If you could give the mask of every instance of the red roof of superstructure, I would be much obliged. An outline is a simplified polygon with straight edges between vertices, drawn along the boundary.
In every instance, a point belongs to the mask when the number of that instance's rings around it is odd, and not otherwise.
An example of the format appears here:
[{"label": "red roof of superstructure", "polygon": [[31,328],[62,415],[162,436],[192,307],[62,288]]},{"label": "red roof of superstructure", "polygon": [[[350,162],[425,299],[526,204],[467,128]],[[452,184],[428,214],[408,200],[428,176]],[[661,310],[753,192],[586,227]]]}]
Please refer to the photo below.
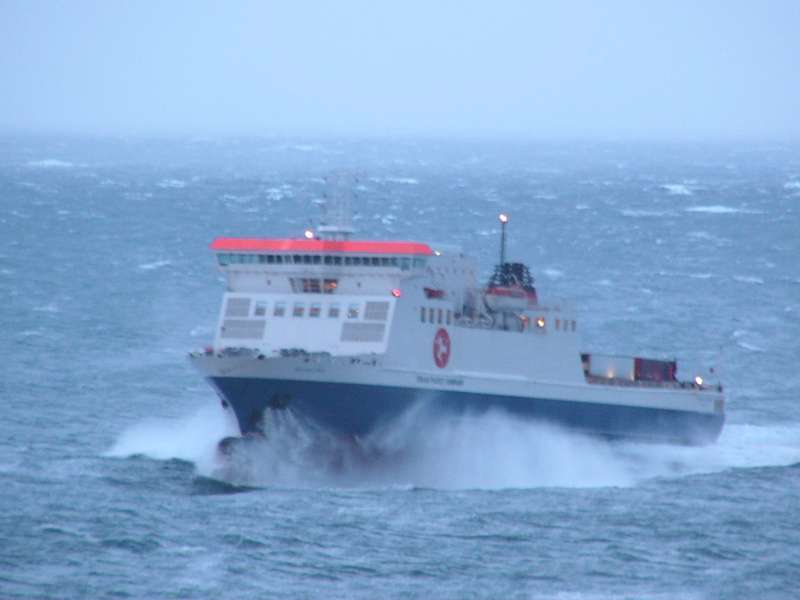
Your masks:
[{"label": "red roof of superstructure", "polygon": [[352,253],[432,255],[433,251],[427,244],[415,242],[389,241],[351,241],[308,239],[273,239],[251,238],[223,238],[216,238],[209,247],[216,251],[231,251],[240,252],[244,251],[263,252],[267,251],[282,252]]}]

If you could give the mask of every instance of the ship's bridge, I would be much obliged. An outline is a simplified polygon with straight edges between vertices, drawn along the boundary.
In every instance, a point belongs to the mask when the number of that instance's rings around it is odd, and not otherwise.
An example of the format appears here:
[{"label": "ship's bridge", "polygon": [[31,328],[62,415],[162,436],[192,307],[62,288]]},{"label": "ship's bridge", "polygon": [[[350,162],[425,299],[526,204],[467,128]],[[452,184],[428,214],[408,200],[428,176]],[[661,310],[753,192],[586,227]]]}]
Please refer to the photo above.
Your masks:
[{"label": "ship's bridge", "polygon": [[416,242],[294,239],[217,238],[211,245],[220,268],[226,277],[227,287],[215,340],[215,348],[251,348],[267,354],[290,349],[337,354],[356,354],[385,351],[388,330],[403,280],[424,274],[434,253],[429,245]]}]

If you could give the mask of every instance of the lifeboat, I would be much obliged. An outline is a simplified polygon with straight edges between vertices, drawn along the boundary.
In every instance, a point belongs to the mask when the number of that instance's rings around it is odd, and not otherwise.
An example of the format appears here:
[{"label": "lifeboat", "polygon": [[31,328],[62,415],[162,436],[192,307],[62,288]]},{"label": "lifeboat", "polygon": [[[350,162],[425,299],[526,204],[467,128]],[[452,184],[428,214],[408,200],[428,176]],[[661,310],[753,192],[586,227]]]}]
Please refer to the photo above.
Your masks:
[{"label": "lifeboat", "polygon": [[537,295],[533,279],[526,265],[519,263],[503,263],[496,266],[494,273],[484,291],[484,300],[487,307],[491,312],[521,312],[537,305]]}]

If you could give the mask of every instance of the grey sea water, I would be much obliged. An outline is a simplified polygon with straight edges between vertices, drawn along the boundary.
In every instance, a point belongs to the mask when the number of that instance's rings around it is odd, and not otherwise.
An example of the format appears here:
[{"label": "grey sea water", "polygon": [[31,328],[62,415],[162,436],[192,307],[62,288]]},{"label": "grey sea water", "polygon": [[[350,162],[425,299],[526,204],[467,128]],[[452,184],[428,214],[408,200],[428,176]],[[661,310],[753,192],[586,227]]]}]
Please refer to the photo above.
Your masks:
[{"label": "grey sea water", "polygon": [[[797,598],[800,564],[800,148],[782,145],[441,143],[432,141],[151,140],[6,137],[0,141],[0,362],[0,597],[5,598],[638,598]],[[210,340],[223,287],[207,247],[214,236],[295,236],[314,221],[326,174],[344,169],[360,175],[354,205],[361,237],[455,242],[477,255],[487,276],[497,253],[499,210],[511,213],[509,255],[530,264],[542,296],[569,297],[579,309],[583,346],[590,351],[676,357],[691,365],[716,365],[728,393],[728,421],[719,443],[702,449],[603,442],[496,413],[453,421],[400,422],[379,439],[395,458],[371,463],[317,438],[289,415],[272,425],[271,439],[226,472],[215,463],[214,443],[232,430],[210,388],[191,370],[185,354]]]}]

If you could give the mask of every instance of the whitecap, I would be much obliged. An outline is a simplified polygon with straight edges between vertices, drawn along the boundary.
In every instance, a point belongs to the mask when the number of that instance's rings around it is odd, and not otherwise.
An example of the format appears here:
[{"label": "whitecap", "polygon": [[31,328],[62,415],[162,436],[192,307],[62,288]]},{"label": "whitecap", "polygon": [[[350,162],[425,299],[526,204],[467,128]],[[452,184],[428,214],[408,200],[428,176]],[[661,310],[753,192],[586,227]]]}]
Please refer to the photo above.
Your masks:
[{"label": "whitecap", "polygon": [[684,184],[663,184],[661,187],[667,191],[671,195],[689,196],[692,195],[692,191]]},{"label": "whitecap", "polygon": [[589,205],[581,203],[576,205],[575,204],[575,209],[578,210],[587,210],[589,209]]},{"label": "whitecap", "polygon": [[36,312],[57,313],[61,311],[56,304],[51,302],[45,305],[35,307],[32,309]]},{"label": "whitecap", "polygon": [[140,270],[147,271],[161,268],[168,265],[172,264],[170,260],[160,260],[149,263],[140,264],[138,267]]},{"label": "whitecap", "polygon": [[672,215],[674,215],[674,213],[667,211],[642,210],[638,209],[624,209],[620,211],[623,216],[630,217],[662,217]]},{"label": "whitecap", "polygon": [[766,350],[758,346],[741,341],[737,342],[737,344],[740,347],[748,351],[761,353],[766,352]]},{"label": "whitecap", "polygon": [[186,187],[186,182],[178,179],[165,179],[158,183],[157,187],[164,189],[180,189]]},{"label": "whitecap", "polygon": [[800,191],[800,181],[790,181],[786,183],[783,186],[785,190]]},{"label": "whitecap", "polygon": [[558,279],[564,276],[564,272],[557,269],[551,268],[547,268],[542,271],[545,275],[551,279]]},{"label": "whitecap", "polygon": [[42,159],[44,160],[29,161],[25,164],[29,167],[38,168],[69,168],[74,166],[74,164],[70,162],[57,159]]},{"label": "whitecap", "polygon": [[288,197],[292,197],[293,193],[291,187],[291,186],[284,185],[284,186],[268,188],[264,192],[268,200],[278,201]]},{"label": "whitecap", "polygon": [[742,283],[753,284],[763,284],[764,280],[761,278],[753,276],[734,276],[733,279],[738,282]]},{"label": "whitecap", "polygon": [[720,205],[709,205],[705,206],[693,206],[683,209],[688,212],[706,213],[713,214],[733,214],[737,213],[748,214],[761,214],[761,211]]},{"label": "whitecap", "polygon": [[419,180],[415,178],[410,177],[394,176],[389,176],[381,178],[370,178],[370,181],[377,183],[388,183],[408,185],[415,185],[419,184]]}]

